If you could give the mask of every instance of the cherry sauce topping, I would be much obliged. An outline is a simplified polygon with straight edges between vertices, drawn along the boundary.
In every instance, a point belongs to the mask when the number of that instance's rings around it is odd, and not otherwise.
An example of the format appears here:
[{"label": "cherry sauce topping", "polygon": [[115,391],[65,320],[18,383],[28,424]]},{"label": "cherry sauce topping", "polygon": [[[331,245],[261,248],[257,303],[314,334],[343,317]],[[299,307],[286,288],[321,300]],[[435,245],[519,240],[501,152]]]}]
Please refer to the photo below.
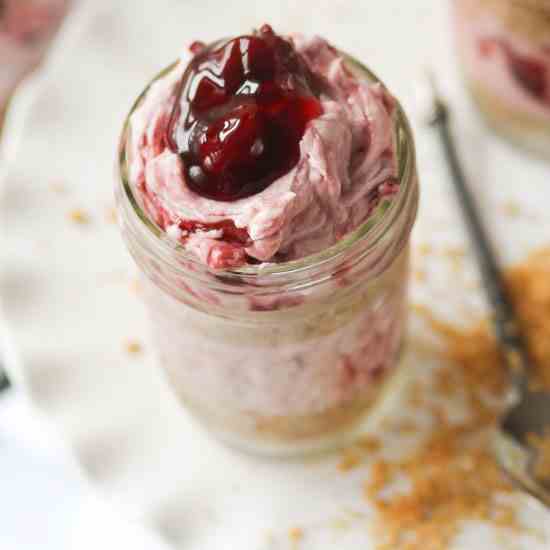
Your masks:
[{"label": "cherry sauce topping", "polygon": [[547,78],[545,65],[535,59],[532,59],[509,50],[508,53],[508,62],[511,72],[514,77],[528,93],[537,99],[544,100],[547,90]]},{"label": "cherry sauce topping", "polygon": [[548,79],[547,70],[545,64],[538,60],[517,52],[504,41],[492,38],[487,38],[479,41],[479,48],[480,54],[484,57],[489,57],[500,48],[506,56],[507,64],[511,74],[518,84],[530,95],[536,99],[541,101],[545,101],[550,87]]},{"label": "cherry sauce topping", "polygon": [[191,190],[202,196],[221,201],[233,201],[261,192],[277,179],[290,171],[300,159],[299,144],[308,122],[322,114],[319,96],[322,84],[311,72],[289,42],[276,35],[268,25],[264,25],[258,32],[207,46],[197,42],[192,47],[193,58],[180,81],[166,137],[171,150],[179,154],[183,162],[187,184]]}]

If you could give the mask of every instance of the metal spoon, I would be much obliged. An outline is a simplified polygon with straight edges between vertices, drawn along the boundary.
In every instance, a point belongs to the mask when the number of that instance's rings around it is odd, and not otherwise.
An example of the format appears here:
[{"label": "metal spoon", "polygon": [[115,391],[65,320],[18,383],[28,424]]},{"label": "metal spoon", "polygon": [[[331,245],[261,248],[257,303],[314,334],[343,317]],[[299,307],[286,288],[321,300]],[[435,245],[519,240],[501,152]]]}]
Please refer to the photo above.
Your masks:
[{"label": "metal spoon", "polygon": [[9,378],[8,378],[6,373],[3,369],[2,365],[0,363],[0,393],[8,389],[11,385]]},{"label": "metal spoon", "polygon": [[501,273],[474,200],[467,186],[454,144],[449,125],[449,109],[439,94],[434,79],[430,77],[431,99],[431,111],[428,123],[438,131],[460,205],[473,246],[488,299],[493,308],[492,323],[504,362],[509,372],[512,383],[512,389],[509,407],[500,420],[494,443],[494,451],[497,459],[506,472],[519,486],[550,507],[550,480],[537,479],[534,472],[538,451],[529,445],[528,435],[532,433],[543,435],[546,429],[550,429],[550,392],[532,389],[529,384],[530,360],[514,308],[507,293]]}]

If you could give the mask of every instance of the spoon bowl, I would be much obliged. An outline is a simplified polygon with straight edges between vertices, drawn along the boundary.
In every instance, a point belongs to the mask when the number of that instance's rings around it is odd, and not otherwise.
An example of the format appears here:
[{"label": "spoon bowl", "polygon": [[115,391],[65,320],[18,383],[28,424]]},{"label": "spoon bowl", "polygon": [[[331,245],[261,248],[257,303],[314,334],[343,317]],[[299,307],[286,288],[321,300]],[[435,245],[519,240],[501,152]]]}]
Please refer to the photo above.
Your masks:
[{"label": "spoon bowl", "polygon": [[522,396],[519,402],[510,408],[502,418],[494,439],[494,453],[499,463],[510,478],[512,482],[538,499],[546,505],[550,507],[550,480],[543,480],[536,477],[535,466],[538,456],[538,452],[529,442],[529,434],[536,434],[542,436],[550,424],[550,392],[544,391],[526,391]]}]

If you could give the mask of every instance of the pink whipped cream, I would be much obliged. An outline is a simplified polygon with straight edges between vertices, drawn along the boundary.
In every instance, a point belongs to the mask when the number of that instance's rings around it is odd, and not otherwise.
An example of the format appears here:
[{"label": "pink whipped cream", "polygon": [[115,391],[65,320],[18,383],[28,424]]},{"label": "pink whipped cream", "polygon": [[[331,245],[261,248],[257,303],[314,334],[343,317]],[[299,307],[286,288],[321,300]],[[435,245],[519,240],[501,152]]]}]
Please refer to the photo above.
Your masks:
[{"label": "pink whipped cream", "polygon": [[1,0],[0,5],[0,67],[0,108],[12,93],[14,88],[23,77],[40,62],[68,7],[68,0]]},{"label": "pink whipped cream", "polygon": [[394,195],[398,188],[393,126],[394,100],[382,85],[359,79],[346,68],[343,57],[323,39],[292,36],[290,40],[311,71],[325,80],[327,85],[320,98],[322,114],[309,122],[299,144],[300,156],[297,165],[258,194],[230,202],[217,201],[195,193],[187,186],[182,158],[168,147],[165,137],[173,108],[177,84],[182,77],[188,59],[182,59],[175,69],[152,85],[143,102],[132,115],[128,153],[130,182],[147,215],[166,232],[167,237],[181,244],[199,260],[214,270],[233,268],[251,263],[295,260],[325,249],[367,220],[382,199]]},{"label": "pink whipped cream", "polygon": [[516,35],[502,24],[499,19],[481,10],[478,17],[472,18],[471,14],[456,7],[456,16],[457,36],[461,54],[469,77],[481,84],[513,108],[536,117],[550,120],[550,27],[548,31],[548,40],[546,44],[529,40],[523,36]]}]

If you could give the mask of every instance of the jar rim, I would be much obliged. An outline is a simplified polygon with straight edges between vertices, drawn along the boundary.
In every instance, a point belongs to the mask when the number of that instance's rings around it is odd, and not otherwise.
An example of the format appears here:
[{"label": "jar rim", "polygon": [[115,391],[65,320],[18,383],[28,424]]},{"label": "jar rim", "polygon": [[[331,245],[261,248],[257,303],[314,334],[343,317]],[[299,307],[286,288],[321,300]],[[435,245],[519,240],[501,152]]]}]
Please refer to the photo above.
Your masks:
[{"label": "jar rim", "polygon": [[[240,280],[282,276],[286,277],[299,273],[303,275],[337,259],[361,244],[363,253],[375,247],[378,242],[392,226],[406,203],[415,185],[416,166],[414,141],[411,127],[407,117],[398,100],[394,98],[396,107],[393,119],[393,125],[398,171],[399,189],[395,197],[381,214],[370,216],[355,229],[327,248],[299,259],[282,262],[243,266],[214,272],[230,279],[235,278]],[[124,122],[118,155],[119,181],[123,192],[138,220],[159,246],[165,248],[164,252],[201,269],[208,268],[200,260],[184,249],[182,245],[167,239],[165,233],[144,211],[134,193],[133,186],[129,184],[126,141],[131,117],[143,101],[151,86],[175,68],[180,61],[178,60],[161,71],[147,86],[134,103]],[[348,54],[340,52],[351,70],[364,76],[372,83],[378,83],[385,87],[381,79],[361,62]]]}]

